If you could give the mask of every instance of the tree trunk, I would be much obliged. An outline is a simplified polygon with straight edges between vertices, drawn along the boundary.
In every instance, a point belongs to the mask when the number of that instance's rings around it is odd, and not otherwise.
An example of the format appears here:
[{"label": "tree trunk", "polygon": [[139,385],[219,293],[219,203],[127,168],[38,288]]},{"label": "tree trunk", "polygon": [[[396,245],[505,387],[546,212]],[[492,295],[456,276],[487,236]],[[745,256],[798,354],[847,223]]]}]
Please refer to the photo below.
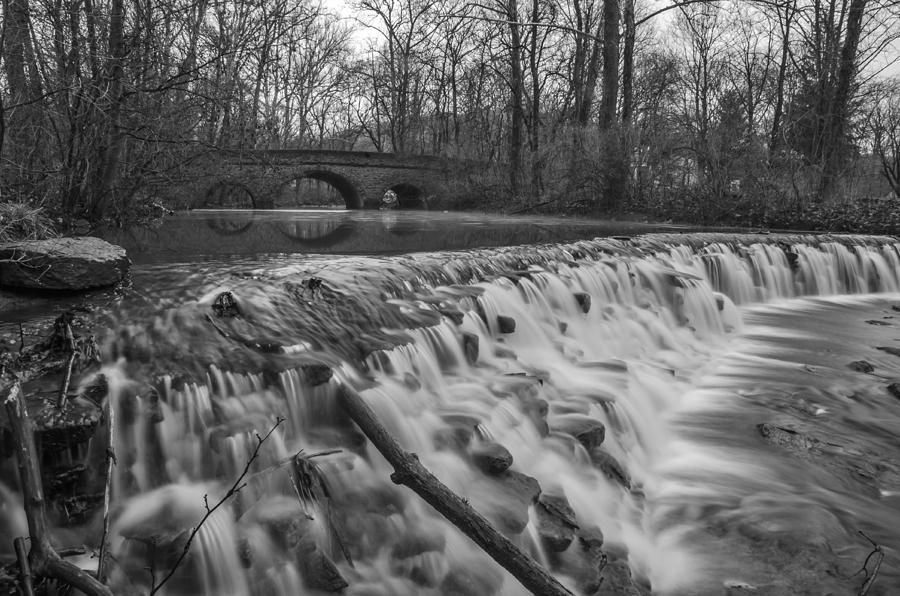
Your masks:
[{"label": "tree trunk", "polygon": [[829,198],[836,190],[835,185],[843,165],[845,154],[844,142],[846,133],[849,106],[857,71],[857,53],[862,27],[862,19],[868,0],[851,0],[848,13],[846,34],[844,44],[841,50],[840,63],[830,112],[831,122],[825,134],[822,187],[822,198]]},{"label": "tree trunk", "polygon": [[602,130],[608,130],[616,123],[619,77],[619,22],[621,17],[619,0],[603,0],[603,92],[599,122]]},{"label": "tree trunk", "polygon": [[634,47],[636,34],[635,27],[634,0],[625,0],[623,21],[624,25],[623,65],[622,70],[622,107],[621,118],[623,123],[630,123],[632,118],[633,104],[633,77]]},{"label": "tree trunk", "polygon": [[541,93],[538,57],[539,47],[538,38],[539,0],[532,0],[531,28],[530,72],[532,87],[531,117],[529,142],[532,159],[531,193],[534,200],[539,200],[543,189],[542,175],[543,163],[540,148]]},{"label": "tree trunk", "polygon": [[106,138],[106,146],[100,149],[100,176],[89,215],[94,219],[98,219],[106,213],[118,173],[123,143],[120,118],[123,95],[123,78],[126,49],[124,39],[124,27],[125,17],[124,0],[112,0],[109,22],[109,55],[106,69],[108,80],[106,92],[108,128]]},{"label": "tree trunk", "polygon": [[788,64],[790,57],[790,35],[796,2],[795,1],[785,7],[785,11],[780,24],[782,29],[782,44],[780,61],[776,80],[775,99],[769,147],[770,154],[779,146],[780,141],[783,111],[785,86]]},{"label": "tree trunk", "polygon": [[511,70],[510,75],[510,90],[511,114],[509,144],[509,169],[510,189],[514,199],[519,197],[519,189],[522,166],[522,141],[524,121],[523,96],[523,77],[521,59],[521,36],[519,28],[517,0],[508,0],[507,9],[511,40],[510,55]]}]

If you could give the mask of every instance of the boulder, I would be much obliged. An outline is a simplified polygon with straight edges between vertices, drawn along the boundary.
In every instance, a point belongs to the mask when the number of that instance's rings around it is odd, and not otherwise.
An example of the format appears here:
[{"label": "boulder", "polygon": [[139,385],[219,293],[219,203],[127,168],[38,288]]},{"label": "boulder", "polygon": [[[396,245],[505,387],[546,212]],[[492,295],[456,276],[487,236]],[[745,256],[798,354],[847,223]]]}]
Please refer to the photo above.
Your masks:
[{"label": "boulder", "polygon": [[513,464],[513,457],[509,451],[502,445],[492,442],[488,442],[479,445],[473,449],[471,454],[473,463],[483,472],[490,475],[494,475],[499,474],[507,470]]},{"label": "boulder", "polygon": [[0,285],[8,287],[59,290],[79,290],[112,285],[124,279],[130,265],[124,249],[96,237],[78,237],[15,242],[0,245]]}]

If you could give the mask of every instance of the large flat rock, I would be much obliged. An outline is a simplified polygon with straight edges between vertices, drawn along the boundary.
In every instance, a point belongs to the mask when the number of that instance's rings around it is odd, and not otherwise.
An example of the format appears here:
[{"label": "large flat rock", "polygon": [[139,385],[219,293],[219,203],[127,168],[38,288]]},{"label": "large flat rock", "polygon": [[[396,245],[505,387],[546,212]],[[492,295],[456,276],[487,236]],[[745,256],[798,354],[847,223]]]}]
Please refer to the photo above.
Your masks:
[{"label": "large flat rock", "polygon": [[115,284],[123,279],[130,265],[124,249],[96,237],[80,237],[76,238],[58,238],[34,241],[22,241],[0,245],[0,286],[22,288],[61,290],[79,290]]}]

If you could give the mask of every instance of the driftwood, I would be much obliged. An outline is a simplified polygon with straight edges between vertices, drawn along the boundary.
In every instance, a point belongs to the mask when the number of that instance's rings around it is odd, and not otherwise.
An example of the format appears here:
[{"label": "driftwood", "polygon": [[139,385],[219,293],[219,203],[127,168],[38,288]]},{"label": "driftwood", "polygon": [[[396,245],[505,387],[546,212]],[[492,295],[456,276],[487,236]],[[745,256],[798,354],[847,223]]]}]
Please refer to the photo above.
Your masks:
[{"label": "driftwood", "polygon": [[538,596],[574,596],[564,586],[507,538],[493,527],[490,522],[440,481],[423,466],[415,455],[404,450],[390,434],[358,393],[343,385],[338,392],[338,400],[343,409],[395,470],[391,477],[392,481],[410,488],[470,538],[490,556],[508,571],[529,591]]},{"label": "driftwood", "polygon": [[81,591],[88,596],[112,596],[112,591],[91,574],[64,560],[51,545],[45,513],[45,503],[34,438],[33,426],[26,409],[19,382],[15,381],[11,387],[7,389],[7,395],[4,401],[12,432],[31,543],[27,559],[32,577],[47,577],[61,581]]}]

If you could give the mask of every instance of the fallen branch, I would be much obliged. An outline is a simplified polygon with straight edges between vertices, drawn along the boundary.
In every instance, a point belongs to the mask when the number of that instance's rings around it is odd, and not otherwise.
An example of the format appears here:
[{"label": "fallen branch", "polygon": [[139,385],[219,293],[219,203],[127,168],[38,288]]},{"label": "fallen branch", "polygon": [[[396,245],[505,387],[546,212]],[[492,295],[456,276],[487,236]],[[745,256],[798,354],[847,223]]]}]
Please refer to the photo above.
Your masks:
[{"label": "fallen branch", "polygon": [[284,418],[278,417],[270,430],[264,436],[256,435],[257,443],[253,452],[247,461],[241,473],[228,490],[211,508],[207,499],[208,495],[204,495],[205,514],[191,531],[178,558],[169,571],[157,585],[155,581],[153,570],[151,569],[151,584],[150,596],[156,594],[173,576],[188,554],[193,540],[209,517],[230,498],[236,494],[246,486],[244,479],[248,474],[251,466],[258,457],[261,447],[277,428],[284,422]]},{"label": "fallen branch", "polygon": [[344,385],[338,391],[338,400],[343,409],[395,470],[391,477],[392,482],[409,487],[470,538],[490,556],[514,576],[527,589],[537,596],[572,596],[571,592],[506,537],[495,529],[490,522],[428,471],[414,454],[404,451],[377,418],[375,414],[358,393]]},{"label": "fallen branch", "polygon": [[33,426],[27,412],[19,381],[15,381],[8,389],[4,404],[6,408],[12,432],[31,543],[31,547],[27,557],[33,577],[49,577],[65,583],[81,591],[88,596],[112,596],[111,590],[89,573],[62,559],[50,543],[45,512],[45,504],[34,438]]}]

